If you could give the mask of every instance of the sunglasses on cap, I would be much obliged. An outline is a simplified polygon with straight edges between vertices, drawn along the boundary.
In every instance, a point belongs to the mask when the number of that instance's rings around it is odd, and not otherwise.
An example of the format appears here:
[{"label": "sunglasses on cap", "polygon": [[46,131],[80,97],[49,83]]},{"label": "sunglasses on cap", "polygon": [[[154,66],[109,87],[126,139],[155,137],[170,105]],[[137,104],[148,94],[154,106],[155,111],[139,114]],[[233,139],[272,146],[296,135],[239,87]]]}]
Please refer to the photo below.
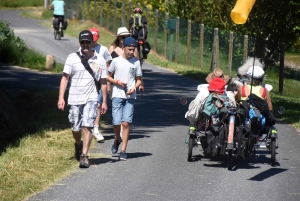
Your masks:
[{"label": "sunglasses on cap", "polygon": [[80,44],[91,44],[91,41],[86,40],[82,40],[81,42],[80,40]]}]

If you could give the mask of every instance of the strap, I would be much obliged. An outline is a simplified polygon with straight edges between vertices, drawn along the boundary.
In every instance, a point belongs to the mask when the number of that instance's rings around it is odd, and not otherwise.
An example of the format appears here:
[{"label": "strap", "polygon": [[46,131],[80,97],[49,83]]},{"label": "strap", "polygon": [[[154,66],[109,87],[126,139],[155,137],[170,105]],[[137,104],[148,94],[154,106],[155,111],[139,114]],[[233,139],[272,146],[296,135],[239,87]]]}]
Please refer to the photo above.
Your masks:
[{"label": "strap", "polygon": [[[215,101],[214,102],[215,106],[220,109],[221,108],[224,106],[224,101],[217,93],[213,93],[214,97],[218,99]],[[219,103],[218,105],[218,101],[219,99]]]},{"label": "strap", "polygon": [[91,70],[89,63],[88,65],[88,60],[84,57],[80,55],[79,51],[75,53],[79,56],[79,59],[80,57],[82,63],[85,68],[90,74],[94,80],[97,91],[98,95],[99,94],[100,86],[99,87],[99,82],[94,78],[94,74],[92,68]]},{"label": "strap", "polygon": [[266,97],[266,90],[268,90],[264,87],[263,89],[262,98],[265,99]]},{"label": "strap", "polygon": [[244,84],[242,87],[242,97],[246,97],[245,88]]}]

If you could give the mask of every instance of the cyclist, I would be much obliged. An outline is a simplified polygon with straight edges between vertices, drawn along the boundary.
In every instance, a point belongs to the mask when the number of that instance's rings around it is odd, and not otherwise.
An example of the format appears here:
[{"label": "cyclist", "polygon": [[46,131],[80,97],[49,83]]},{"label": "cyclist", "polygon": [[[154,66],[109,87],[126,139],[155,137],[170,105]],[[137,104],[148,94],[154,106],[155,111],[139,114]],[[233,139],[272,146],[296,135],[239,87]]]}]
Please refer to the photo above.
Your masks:
[{"label": "cyclist", "polygon": [[129,30],[131,31],[131,35],[135,40],[141,39],[144,41],[143,54],[143,58],[145,59],[147,58],[147,54],[149,53],[151,48],[149,44],[146,40],[147,40],[147,36],[148,30],[147,21],[146,17],[142,15],[143,11],[139,8],[135,8],[134,10],[134,14],[131,17],[129,21]]},{"label": "cyclist", "polygon": [[63,25],[64,21],[64,11],[66,11],[66,9],[65,2],[62,0],[54,0],[51,4],[49,9],[54,10],[53,13],[53,27],[56,29],[60,28],[59,27],[59,26],[60,21]]}]

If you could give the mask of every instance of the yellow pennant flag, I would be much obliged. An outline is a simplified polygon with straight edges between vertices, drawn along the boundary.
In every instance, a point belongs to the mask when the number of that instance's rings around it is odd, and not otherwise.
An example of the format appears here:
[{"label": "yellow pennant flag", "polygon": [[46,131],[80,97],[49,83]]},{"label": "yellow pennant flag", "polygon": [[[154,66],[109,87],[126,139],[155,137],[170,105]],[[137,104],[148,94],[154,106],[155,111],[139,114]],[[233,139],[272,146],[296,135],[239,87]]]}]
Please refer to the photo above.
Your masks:
[{"label": "yellow pennant flag", "polygon": [[253,6],[256,0],[237,0],[235,7],[232,10],[230,15],[232,20],[237,24],[244,24],[246,22],[250,12],[251,12]]}]

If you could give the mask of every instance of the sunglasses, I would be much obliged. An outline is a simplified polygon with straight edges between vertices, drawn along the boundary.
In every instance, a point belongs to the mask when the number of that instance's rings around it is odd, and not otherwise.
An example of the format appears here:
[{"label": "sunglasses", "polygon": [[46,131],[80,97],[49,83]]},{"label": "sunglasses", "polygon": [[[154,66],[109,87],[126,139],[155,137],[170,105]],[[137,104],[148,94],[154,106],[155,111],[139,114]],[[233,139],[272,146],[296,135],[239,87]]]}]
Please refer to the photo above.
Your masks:
[{"label": "sunglasses", "polygon": [[128,37],[130,36],[121,36],[121,37],[123,40]]},{"label": "sunglasses", "polygon": [[80,44],[91,44],[91,41],[83,40],[84,41],[80,41]]}]

